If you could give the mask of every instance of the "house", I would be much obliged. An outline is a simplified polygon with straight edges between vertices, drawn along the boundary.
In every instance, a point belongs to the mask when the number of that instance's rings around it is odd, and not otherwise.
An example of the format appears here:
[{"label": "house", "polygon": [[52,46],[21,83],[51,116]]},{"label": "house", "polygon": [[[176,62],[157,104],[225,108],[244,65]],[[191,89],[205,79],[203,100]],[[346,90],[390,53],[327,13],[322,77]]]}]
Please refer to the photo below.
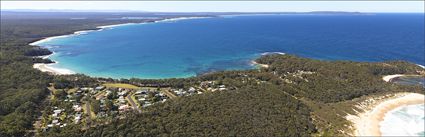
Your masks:
[{"label": "house", "polygon": [[47,127],[49,128],[53,127],[53,124],[48,124]]},{"label": "house", "polygon": [[136,95],[143,94],[147,94],[148,91],[145,89],[144,90],[140,90],[135,92]]},{"label": "house", "polygon": [[82,109],[83,108],[79,105],[73,105],[73,108],[75,112],[80,112]]},{"label": "house", "polygon": [[145,101],[147,99],[145,98],[140,98],[137,100],[141,101]]},{"label": "house", "polygon": [[182,94],[181,91],[176,90],[173,92],[177,95],[181,95]]},{"label": "house", "polygon": [[119,111],[123,112],[121,111],[126,111],[130,109],[130,106],[126,105],[121,105],[120,107],[119,105],[119,109],[118,107]]},{"label": "house", "polygon": [[120,96],[118,99],[119,102],[123,104],[127,102],[126,101],[124,97],[125,96]]},{"label": "house", "polygon": [[56,124],[59,123],[59,120],[56,119],[52,121],[52,124]]},{"label": "house", "polygon": [[143,106],[141,107],[147,107],[152,105],[152,103],[150,102],[146,102],[148,101],[144,102]]},{"label": "house", "polygon": [[67,95],[67,98],[70,99],[74,96],[71,95]]},{"label": "house", "polygon": [[105,89],[105,86],[98,86],[94,88],[96,89],[94,90],[98,90],[99,91]]},{"label": "house", "polygon": [[122,91],[118,93],[119,96],[123,96],[127,95],[128,92],[125,90]]},{"label": "house", "polygon": [[75,119],[74,117],[75,123],[76,124],[78,124],[81,119],[82,114],[78,112],[78,113],[75,114]]},{"label": "house", "polygon": [[190,87],[188,91],[189,93],[193,93],[197,90],[193,87]]},{"label": "house", "polygon": [[58,114],[62,112],[62,110],[61,109],[57,109],[53,111],[54,113]]}]

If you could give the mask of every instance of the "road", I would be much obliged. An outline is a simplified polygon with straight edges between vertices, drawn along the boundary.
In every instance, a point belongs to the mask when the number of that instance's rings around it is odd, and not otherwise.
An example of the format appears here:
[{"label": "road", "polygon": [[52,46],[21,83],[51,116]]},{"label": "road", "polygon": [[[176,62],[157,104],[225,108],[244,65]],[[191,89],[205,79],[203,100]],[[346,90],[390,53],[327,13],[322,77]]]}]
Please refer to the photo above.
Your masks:
[{"label": "road", "polygon": [[86,122],[88,127],[89,127],[89,126],[91,122],[91,107],[89,102],[87,101],[85,104],[86,109],[86,113],[88,114]]},{"label": "road", "polygon": [[128,94],[130,95],[126,95],[128,96],[126,97],[133,108],[134,109],[138,111],[140,114],[142,111],[140,109],[131,97],[131,94]]},{"label": "road", "polygon": [[176,98],[177,96],[170,92],[170,91],[166,89],[164,90],[160,90],[170,98],[173,99],[171,98]]}]

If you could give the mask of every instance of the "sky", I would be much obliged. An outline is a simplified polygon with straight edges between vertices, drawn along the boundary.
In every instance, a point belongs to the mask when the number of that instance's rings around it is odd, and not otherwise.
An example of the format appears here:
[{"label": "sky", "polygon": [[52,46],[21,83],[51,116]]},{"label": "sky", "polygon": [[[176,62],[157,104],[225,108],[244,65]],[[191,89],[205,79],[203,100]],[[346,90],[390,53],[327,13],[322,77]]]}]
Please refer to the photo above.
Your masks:
[{"label": "sky", "polygon": [[140,11],[163,12],[298,12],[321,11],[341,11],[364,12],[415,12],[424,13],[424,1],[346,1],[260,1],[184,1],[1,1],[1,9],[39,9],[43,10],[54,9],[90,10],[129,10]]}]

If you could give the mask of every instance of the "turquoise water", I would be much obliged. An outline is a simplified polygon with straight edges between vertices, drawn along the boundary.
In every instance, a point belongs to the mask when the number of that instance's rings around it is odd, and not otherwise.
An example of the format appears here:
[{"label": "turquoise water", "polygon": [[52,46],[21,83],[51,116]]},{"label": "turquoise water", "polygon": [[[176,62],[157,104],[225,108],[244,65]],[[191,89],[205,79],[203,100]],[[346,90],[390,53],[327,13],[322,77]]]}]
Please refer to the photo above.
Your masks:
[{"label": "turquoise water", "polygon": [[55,67],[66,68],[76,72],[94,76],[121,78],[160,78],[187,77],[212,71],[250,69],[254,67],[250,62],[265,52],[282,52],[315,59],[332,60],[375,61],[398,60],[405,60],[418,64],[425,65],[424,46],[424,14],[377,14],[375,15],[267,15],[245,16],[227,16],[212,18],[196,19],[121,26],[101,31],[93,31],[86,34],[76,35],[44,42],[38,45],[48,47],[56,53],[49,58],[59,62]]},{"label": "turquoise water", "polygon": [[382,136],[425,136],[425,106],[424,104],[421,104],[417,105],[410,105],[401,107],[391,111],[386,114],[383,121],[380,124],[380,128]]}]

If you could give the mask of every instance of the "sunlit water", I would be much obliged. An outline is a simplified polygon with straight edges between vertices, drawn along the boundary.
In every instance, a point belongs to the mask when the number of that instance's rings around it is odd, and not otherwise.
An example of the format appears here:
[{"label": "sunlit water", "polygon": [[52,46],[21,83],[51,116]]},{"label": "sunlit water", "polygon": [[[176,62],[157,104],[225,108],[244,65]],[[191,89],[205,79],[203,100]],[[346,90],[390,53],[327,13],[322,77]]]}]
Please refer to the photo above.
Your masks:
[{"label": "sunlit water", "polygon": [[54,67],[67,68],[78,73],[82,73],[92,76],[97,76],[119,78],[160,78],[187,77],[212,71],[253,69],[251,61],[266,52],[281,52],[315,59],[330,60],[340,60],[367,61],[371,62],[393,60],[405,60],[418,64],[425,65],[424,45],[424,14],[377,14],[375,15],[267,15],[245,16],[232,16],[153,23],[121,26],[101,31],[95,31],[84,34],[54,39],[40,44],[42,46],[48,47],[56,53],[50,59],[60,62]]}]

